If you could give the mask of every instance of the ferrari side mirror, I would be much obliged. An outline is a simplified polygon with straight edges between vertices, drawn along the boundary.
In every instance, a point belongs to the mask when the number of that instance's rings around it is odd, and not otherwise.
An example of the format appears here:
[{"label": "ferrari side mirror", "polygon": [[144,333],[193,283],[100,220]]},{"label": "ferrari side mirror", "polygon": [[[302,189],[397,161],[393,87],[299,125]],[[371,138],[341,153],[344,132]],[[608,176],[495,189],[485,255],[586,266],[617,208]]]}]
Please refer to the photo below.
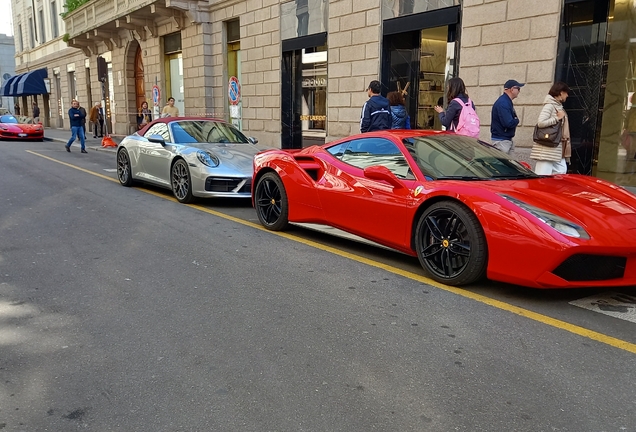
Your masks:
[{"label": "ferrari side mirror", "polygon": [[404,188],[405,186],[389,169],[383,166],[369,166],[364,169],[364,175],[368,178],[374,180],[386,181],[387,182],[396,188]]}]

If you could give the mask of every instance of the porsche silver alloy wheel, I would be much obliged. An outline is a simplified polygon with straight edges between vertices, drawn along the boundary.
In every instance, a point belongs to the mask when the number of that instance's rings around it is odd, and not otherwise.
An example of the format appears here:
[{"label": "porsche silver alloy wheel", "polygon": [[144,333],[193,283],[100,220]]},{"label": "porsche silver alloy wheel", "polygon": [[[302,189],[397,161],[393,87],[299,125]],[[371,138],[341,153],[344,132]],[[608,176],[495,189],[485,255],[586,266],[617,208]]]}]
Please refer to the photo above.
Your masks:
[{"label": "porsche silver alloy wheel", "polygon": [[171,172],[171,182],[173,193],[177,200],[182,203],[188,203],[193,200],[191,178],[188,166],[184,160],[180,159],[174,163]]},{"label": "porsche silver alloy wheel", "polygon": [[287,227],[288,223],[288,202],[286,192],[282,181],[276,173],[268,172],[261,177],[258,182],[255,191],[255,201],[258,218],[262,225],[268,229],[275,231],[280,231]]},{"label": "porsche silver alloy wheel", "polygon": [[126,149],[122,147],[117,154],[117,172],[118,178],[121,184],[128,187],[132,186],[133,182],[129,155]]},{"label": "porsche silver alloy wheel", "polygon": [[487,260],[487,246],[483,230],[476,216],[468,209],[456,202],[445,201],[434,204],[424,212],[417,225],[415,241],[419,260],[424,269],[430,274],[431,278],[439,282],[451,285],[463,285],[473,283],[485,276]]}]

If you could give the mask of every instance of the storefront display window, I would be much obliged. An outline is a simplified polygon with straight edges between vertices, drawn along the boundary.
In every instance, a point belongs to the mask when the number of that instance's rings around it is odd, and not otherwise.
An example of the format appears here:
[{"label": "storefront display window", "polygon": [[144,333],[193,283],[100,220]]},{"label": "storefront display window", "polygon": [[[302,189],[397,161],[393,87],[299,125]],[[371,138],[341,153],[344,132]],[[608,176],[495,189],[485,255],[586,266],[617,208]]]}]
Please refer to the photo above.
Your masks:
[{"label": "storefront display window", "polygon": [[636,25],[636,0],[615,0],[610,2],[610,7],[608,25],[608,34],[612,36],[608,40],[609,55],[607,57],[607,75],[597,164],[594,175],[617,183],[624,186],[636,186],[636,100],[633,96],[636,91]]}]

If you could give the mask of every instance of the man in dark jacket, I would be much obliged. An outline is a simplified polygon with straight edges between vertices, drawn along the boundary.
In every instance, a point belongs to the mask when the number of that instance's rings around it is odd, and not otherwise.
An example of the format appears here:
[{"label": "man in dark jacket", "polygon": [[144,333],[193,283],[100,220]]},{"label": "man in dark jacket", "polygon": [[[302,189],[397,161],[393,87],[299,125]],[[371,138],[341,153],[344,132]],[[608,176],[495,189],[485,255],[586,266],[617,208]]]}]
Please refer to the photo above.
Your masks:
[{"label": "man in dark jacket", "polygon": [[65,146],[66,151],[70,153],[70,147],[77,137],[79,136],[81,145],[81,153],[88,153],[85,149],[85,138],[83,124],[85,120],[85,111],[83,114],[80,109],[78,100],[72,100],[72,106],[68,112],[69,116],[72,135],[70,139]]},{"label": "man in dark jacket", "polygon": [[391,129],[392,123],[391,109],[389,101],[380,94],[381,90],[381,83],[375,79],[369,85],[367,91],[369,99],[363,106],[360,127],[361,132],[368,132],[380,130]]},{"label": "man in dark jacket", "polygon": [[497,100],[492,107],[491,120],[491,137],[492,145],[502,151],[508,154],[512,152],[514,148],[513,140],[519,120],[514,109],[513,101],[519,94],[520,88],[525,85],[514,80],[508,80],[504,85],[504,92]]}]

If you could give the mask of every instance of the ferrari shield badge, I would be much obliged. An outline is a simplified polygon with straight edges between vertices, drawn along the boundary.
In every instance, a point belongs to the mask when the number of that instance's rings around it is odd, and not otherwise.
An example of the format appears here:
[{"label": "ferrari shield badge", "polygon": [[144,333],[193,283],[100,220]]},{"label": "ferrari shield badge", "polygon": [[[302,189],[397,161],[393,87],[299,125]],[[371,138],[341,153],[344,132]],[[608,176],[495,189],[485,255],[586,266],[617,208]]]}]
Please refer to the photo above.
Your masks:
[{"label": "ferrari shield badge", "polygon": [[419,195],[422,191],[423,190],[423,186],[419,185],[421,186],[417,186],[415,190],[413,192],[413,196],[415,197]]}]

